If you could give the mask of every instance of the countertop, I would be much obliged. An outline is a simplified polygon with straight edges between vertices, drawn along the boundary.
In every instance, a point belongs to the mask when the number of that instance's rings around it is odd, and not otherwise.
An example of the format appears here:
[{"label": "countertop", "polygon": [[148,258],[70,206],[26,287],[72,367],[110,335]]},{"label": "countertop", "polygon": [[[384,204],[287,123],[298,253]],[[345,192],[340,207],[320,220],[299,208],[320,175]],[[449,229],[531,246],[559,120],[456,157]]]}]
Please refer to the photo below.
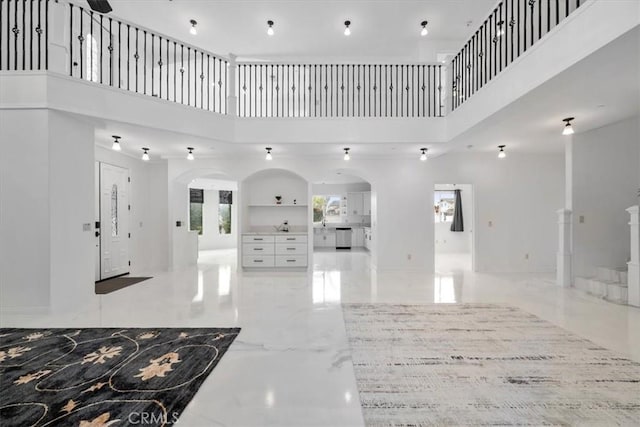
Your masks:
[{"label": "countertop", "polygon": [[266,231],[262,232],[245,232],[241,234],[244,235],[302,235],[306,236],[309,232],[282,232],[277,231],[269,232]]},{"label": "countertop", "polygon": [[316,230],[320,230],[325,229],[334,230],[337,228],[371,228],[370,224],[363,224],[359,223],[355,224],[339,224],[333,223],[331,224],[327,224],[327,225],[323,227],[322,225],[314,225],[314,229]]}]

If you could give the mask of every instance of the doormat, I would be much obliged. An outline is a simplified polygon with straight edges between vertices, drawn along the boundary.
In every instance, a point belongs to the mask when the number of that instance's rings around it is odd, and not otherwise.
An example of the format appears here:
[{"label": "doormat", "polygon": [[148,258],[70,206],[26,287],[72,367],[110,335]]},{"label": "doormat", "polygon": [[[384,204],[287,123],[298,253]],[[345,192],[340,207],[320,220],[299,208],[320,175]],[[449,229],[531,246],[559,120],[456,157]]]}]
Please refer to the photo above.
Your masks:
[{"label": "doormat", "polygon": [[513,307],[483,304],[436,305],[343,304],[344,318],[365,421],[369,426],[483,425],[637,425],[640,418],[640,364],[627,359],[537,317]]},{"label": "doormat", "polygon": [[127,287],[132,285],[153,278],[151,277],[118,277],[110,279],[95,283],[95,294],[107,294]]},{"label": "doormat", "polygon": [[240,332],[240,328],[197,328],[145,329],[94,328],[80,329],[24,329],[0,328],[0,426],[78,425],[83,426],[134,425],[162,426],[174,423]]}]

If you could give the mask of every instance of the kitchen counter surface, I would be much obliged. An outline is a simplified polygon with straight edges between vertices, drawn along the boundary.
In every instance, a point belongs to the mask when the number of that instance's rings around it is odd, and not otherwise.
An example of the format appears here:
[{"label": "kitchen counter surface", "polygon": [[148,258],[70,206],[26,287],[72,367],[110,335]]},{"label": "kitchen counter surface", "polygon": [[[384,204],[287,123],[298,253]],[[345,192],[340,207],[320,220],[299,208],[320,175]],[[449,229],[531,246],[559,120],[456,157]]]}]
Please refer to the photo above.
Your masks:
[{"label": "kitchen counter surface", "polygon": [[327,229],[334,230],[337,228],[368,228],[372,227],[368,224],[327,224],[327,225],[323,227],[322,225],[314,225],[314,229],[316,230],[320,229]]},{"label": "kitchen counter surface", "polygon": [[265,231],[263,232],[245,232],[241,234],[244,235],[303,235],[307,236],[308,232],[299,232],[301,231],[293,232],[282,232],[277,231],[269,232]]}]

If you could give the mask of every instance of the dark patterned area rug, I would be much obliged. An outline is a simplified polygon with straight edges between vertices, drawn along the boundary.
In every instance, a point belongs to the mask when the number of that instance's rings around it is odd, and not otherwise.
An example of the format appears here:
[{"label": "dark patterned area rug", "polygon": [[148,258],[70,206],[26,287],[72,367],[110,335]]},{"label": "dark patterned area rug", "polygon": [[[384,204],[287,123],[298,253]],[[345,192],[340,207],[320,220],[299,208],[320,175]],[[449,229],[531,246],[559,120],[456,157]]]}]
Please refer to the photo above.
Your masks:
[{"label": "dark patterned area rug", "polygon": [[15,426],[74,425],[78,426],[139,425],[155,426],[172,425],[176,420],[239,333],[240,328],[130,329],[92,328],[88,329],[15,329],[1,328],[0,333],[0,426]]},{"label": "dark patterned area rug", "polygon": [[366,425],[420,426],[431,425],[640,425],[640,365],[517,308],[483,304],[431,305],[343,304],[344,318]]}]

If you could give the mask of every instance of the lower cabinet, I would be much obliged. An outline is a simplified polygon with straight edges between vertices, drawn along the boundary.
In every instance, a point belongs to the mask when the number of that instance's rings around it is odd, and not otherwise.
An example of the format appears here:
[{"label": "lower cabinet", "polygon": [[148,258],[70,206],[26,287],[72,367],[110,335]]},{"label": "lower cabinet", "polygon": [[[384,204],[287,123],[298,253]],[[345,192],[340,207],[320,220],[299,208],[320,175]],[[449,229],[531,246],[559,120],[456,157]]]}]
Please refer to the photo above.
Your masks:
[{"label": "lower cabinet", "polygon": [[307,236],[303,235],[278,234],[274,235],[250,235],[242,236],[242,266],[246,268],[274,268],[306,267],[308,263]]}]

